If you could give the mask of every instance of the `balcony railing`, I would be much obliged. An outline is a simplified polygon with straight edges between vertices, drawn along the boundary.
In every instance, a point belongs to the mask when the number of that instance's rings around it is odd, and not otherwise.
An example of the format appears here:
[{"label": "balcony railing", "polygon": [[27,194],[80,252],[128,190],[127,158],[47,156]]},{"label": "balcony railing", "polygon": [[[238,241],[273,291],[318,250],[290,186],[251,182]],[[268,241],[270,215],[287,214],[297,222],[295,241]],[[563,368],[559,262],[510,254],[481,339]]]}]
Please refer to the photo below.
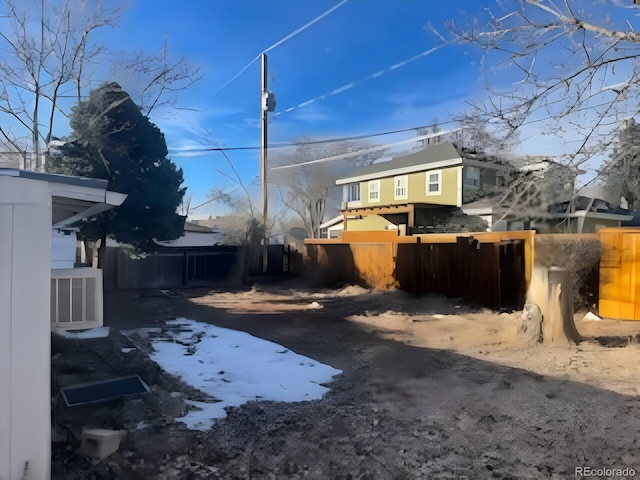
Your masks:
[{"label": "balcony railing", "polygon": [[72,330],[99,327],[103,325],[103,283],[102,270],[91,268],[76,268],[72,269],[51,269],[51,323],[52,327]]}]

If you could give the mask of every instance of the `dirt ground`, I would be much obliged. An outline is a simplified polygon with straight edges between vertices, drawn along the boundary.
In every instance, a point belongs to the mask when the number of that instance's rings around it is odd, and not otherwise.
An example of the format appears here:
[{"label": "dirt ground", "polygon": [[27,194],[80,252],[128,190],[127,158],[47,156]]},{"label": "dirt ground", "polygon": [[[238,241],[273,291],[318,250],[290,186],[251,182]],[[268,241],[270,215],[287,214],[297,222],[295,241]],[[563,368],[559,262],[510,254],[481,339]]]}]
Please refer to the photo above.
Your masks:
[{"label": "dirt ground", "polygon": [[[151,385],[152,393],[141,397],[71,408],[56,404],[54,419],[69,431],[65,441],[53,443],[52,478],[201,479],[298,479],[576,478],[575,467],[635,469],[640,476],[640,456],[636,440],[640,429],[640,374],[638,370],[640,322],[577,321],[578,331],[588,339],[574,347],[526,346],[516,332],[522,312],[496,313],[438,296],[412,296],[400,291],[367,291],[354,286],[336,290],[310,290],[293,281],[238,290],[200,289],[143,292],[123,291],[105,293],[105,324],[114,327],[108,339],[54,342],[53,370],[59,375],[108,373],[137,372]],[[198,399],[198,392],[158,369],[144,354],[150,347],[118,332],[162,324],[178,316],[248,332],[341,370],[323,399],[299,403],[254,402],[232,409],[207,432],[190,431],[176,418],[185,412],[183,398]],[[119,451],[104,460],[91,460],[77,454],[77,437],[82,425],[125,429],[129,432]],[[135,352],[122,353],[123,347],[137,347]]]}]

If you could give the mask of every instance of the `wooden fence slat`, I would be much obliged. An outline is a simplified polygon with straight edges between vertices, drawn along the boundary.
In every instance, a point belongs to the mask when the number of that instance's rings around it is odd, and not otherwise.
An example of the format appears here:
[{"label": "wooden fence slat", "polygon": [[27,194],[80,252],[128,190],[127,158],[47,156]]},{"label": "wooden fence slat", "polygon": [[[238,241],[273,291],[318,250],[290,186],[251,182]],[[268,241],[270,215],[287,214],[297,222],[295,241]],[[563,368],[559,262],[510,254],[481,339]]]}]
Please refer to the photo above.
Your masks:
[{"label": "wooden fence slat", "polygon": [[385,288],[387,283],[393,282],[402,289],[415,294],[432,292],[454,297],[461,297],[473,303],[493,308],[508,306],[520,309],[524,303],[524,291],[526,284],[524,245],[522,240],[502,242],[498,239],[483,243],[471,237],[458,236],[455,243],[390,242],[346,243],[308,243],[304,271],[308,277],[317,280],[316,284],[333,285],[343,282],[366,285],[375,288]]}]

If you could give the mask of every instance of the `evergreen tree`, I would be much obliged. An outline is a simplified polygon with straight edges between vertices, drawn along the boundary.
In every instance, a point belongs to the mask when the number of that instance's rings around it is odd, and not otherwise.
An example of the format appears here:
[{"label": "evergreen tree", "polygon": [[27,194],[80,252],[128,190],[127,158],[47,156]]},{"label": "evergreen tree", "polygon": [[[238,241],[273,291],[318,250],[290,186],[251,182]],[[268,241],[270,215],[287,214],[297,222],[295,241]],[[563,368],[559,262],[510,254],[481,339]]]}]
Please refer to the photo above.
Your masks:
[{"label": "evergreen tree", "polygon": [[627,200],[630,208],[637,207],[640,200],[640,125],[632,118],[624,122],[619,134],[618,141],[610,157],[610,163],[599,171],[605,187],[611,198],[615,198],[615,204],[623,197]]},{"label": "evergreen tree", "polygon": [[74,108],[70,121],[73,132],[69,140],[48,161],[47,170],[53,173],[108,179],[110,190],[127,194],[127,198],[121,206],[105,212],[93,220],[80,223],[80,227],[84,235],[91,239],[105,238],[108,234],[119,242],[132,246],[133,253],[150,252],[157,248],[154,239],[163,240],[174,239],[182,235],[185,218],[176,213],[187,188],[180,186],[183,182],[182,170],[167,158],[167,148],[163,133],[144,115],[126,92],[116,83],[106,83],[90,93],[88,100],[81,102]]}]

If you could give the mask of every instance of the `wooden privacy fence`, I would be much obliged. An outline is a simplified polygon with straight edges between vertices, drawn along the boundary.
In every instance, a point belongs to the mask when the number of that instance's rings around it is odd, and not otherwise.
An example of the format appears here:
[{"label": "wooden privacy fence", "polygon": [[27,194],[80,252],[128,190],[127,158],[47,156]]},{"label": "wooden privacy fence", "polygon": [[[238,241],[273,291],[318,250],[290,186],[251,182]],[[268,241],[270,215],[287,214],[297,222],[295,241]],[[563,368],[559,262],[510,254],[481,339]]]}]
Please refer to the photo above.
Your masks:
[{"label": "wooden privacy fence", "polygon": [[180,248],[166,248],[140,259],[132,259],[121,248],[107,247],[104,269],[104,288],[108,290],[125,289],[170,288],[225,280],[230,274],[238,259],[238,247],[230,246],[218,246],[214,247]]},{"label": "wooden privacy fence", "polygon": [[509,307],[520,308],[524,305],[528,281],[530,277],[531,249],[527,255],[534,234],[514,238],[486,237],[469,233],[469,236],[445,236],[438,238],[434,236],[399,237],[381,238],[371,242],[362,242],[365,237],[360,236],[357,243],[347,243],[323,241],[308,241],[305,271],[307,278],[319,284],[332,285],[342,282],[362,285],[374,288],[386,288],[395,286],[412,293],[439,293],[452,297],[461,297],[471,302],[493,308]]},{"label": "wooden privacy fence", "polygon": [[[226,282],[237,284],[241,283],[250,275],[263,275],[261,255],[251,255],[247,247],[222,245],[207,247],[181,247],[163,248],[143,258],[135,259],[128,256],[121,248],[113,247],[107,248],[104,269],[104,288],[108,290],[125,289],[170,288]],[[286,248],[282,245],[268,245],[268,266],[267,275],[278,275],[291,272],[296,263],[292,261],[290,248]]]}]

